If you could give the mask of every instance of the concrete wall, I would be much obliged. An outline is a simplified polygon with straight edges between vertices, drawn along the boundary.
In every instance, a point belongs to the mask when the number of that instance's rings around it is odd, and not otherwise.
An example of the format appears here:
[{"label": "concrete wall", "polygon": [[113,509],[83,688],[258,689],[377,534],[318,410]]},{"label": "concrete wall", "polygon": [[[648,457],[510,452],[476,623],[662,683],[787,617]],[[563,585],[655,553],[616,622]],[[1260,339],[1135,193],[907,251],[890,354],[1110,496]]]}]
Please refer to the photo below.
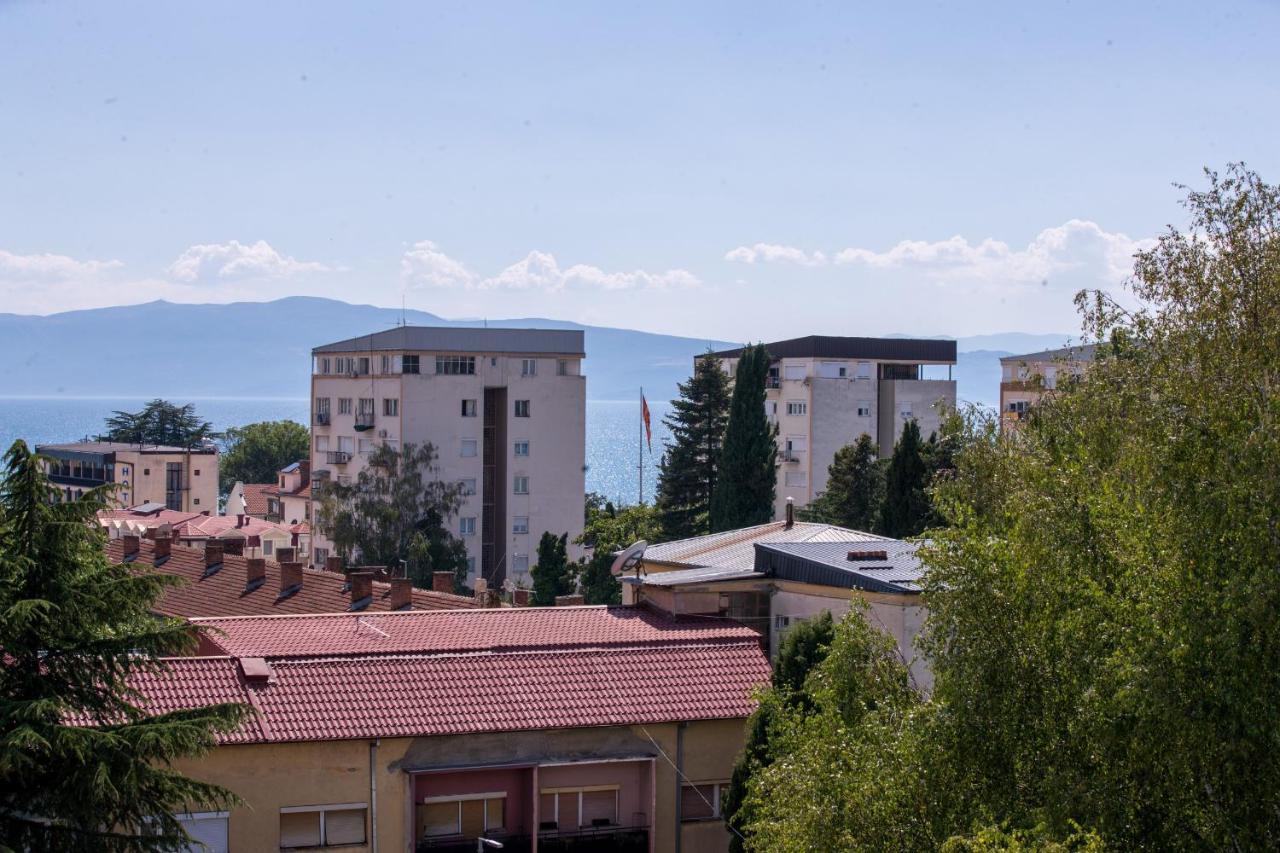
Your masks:
[{"label": "concrete wall", "polygon": [[211,515],[218,515],[218,498],[219,460],[217,454],[191,453],[147,453],[124,451],[115,451],[114,479],[117,484],[128,482],[128,488],[122,487],[116,499],[122,508],[147,502],[166,503],[166,465],[173,461],[184,466],[184,479],[189,487],[180,509],[187,512],[207,512]]},{"label": "concrete wall", "polygon": [[[903,407],[910,404],[912,416],[918,423],[922,440],[927,440],[930,434],[941,427],[944,408],[954,408],[956,401],[956,384],[954,380],[882,380],[880,384],[878,421],[880,451],[882,456],[890,456],[904,426],[909,418],[902,416]],[[939,401],[946,405],[940,408]]]},{"label": "concrete wall", "polygon": [[[817,378],[812,381],[812,432],[810,470],[810,499],[824,492],[827,488],[828,470],[837,451],[847,445],[855,443],[862,434],[876,436],[878,404],[874,381],[848,378]],[[870,409],[870,416],[858,417],[859,403],[865,403]]]}]

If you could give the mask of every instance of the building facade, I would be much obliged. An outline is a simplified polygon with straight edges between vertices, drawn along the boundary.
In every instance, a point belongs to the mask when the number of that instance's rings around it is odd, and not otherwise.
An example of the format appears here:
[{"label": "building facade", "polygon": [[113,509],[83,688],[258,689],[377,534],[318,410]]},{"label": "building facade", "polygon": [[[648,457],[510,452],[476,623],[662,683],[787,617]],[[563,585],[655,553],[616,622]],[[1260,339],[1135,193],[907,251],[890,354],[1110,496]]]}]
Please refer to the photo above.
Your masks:
[{"label": "building facade", "polygon": [[183,512],[216,514],[218,510],[218,451],[212,442],[193,448],[97,441],[84,441],[64,444],[37,445],[36,452],[48,459],[47,470],[51,481],[63,491],[64,499],[73,500],[92,488],[113,483],[117,487],[110,499],[111,505],[122,508],[146,504],[156,504],[163,508]]},{"label": "building facade", "polygon": [[1002,428],[1015,428],[1035,403],[1048,392],[1055,390],[1061,383],[1079,380],[1094,359],[1096,345],[1082,345],[1001,358],[1000,412]]},{"label": "building facade", "polygon": [[[326,481],[353,482],[375,446],[431,443],[436,448],[439,479],[463,485],[462,510],[449,522],[467,547],[471,579],[484,578],[493,589],[509,579],[526,587],[541,533],[568,534],[570,542],[583,531],[585,472],[585,392],[583,332],[576,330],[399,327],[313,349],[311,478],[314,490]],[[323,564],[331,548],[322,531],[313,530],[313,562]]]},{"label": "building facade", "polygon": [[[883,458],[889,456],[907,421],[916,420],[924,437],[940,427],[945,410],[956,405],[956,386],[949,369],[957,362],[955,341],[811,336],[765,344],[773,360],[767,383],[766,410],[771,422],[778,426],[779,467],[775,502],[775,518],[782,518],[788,498],[803,507],[825,490],[829,467],[839,449],[854,442],[864,433],[873,437]],[[728,374],[734,374],[741,349],[716,352]],[[945,365],[947,378],[926,378],[926,372],[939,372]]]}]

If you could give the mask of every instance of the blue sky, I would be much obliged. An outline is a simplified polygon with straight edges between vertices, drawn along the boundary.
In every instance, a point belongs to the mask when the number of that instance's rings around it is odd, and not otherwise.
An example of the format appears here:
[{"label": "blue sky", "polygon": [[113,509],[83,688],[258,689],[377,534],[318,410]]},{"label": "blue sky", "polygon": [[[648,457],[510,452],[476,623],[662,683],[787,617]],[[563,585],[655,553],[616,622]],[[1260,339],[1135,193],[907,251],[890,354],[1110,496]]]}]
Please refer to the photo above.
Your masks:
[{"label": "blue sky", "polygon": [[807,334],[1069,332],[1077,328],[1070,295],[1083,286],[1118,287],[1133,251],[1182,216],[1173,182],[1198,183],[1201,168],[1241,160],[1279,181],[1280,5],[1268,3],[710,4],[142,3],[0,2],[0,310],[33,314],[154,299],[219,302],[303,293],[432,311],[445,316],[544,316],[738,340]]}]

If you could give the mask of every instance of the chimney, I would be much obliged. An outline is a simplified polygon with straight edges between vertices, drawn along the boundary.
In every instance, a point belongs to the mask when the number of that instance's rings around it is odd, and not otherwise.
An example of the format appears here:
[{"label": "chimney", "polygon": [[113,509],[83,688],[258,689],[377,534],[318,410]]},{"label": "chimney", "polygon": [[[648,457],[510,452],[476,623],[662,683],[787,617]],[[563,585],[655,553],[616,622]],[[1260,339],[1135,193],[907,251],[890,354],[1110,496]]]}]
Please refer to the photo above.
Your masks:
[{"label": "chimney", "polygon": [[348,610],[359,610],[367,606],[372,595],[373,572],[367,571],[359,571],[349,573],[351,604]]},{"label": "chimney", "polygon": [[241,513],[237,515],[236,529],[244,528],[246,518],[245,514]]},{"label": "chimney", "polygon": [[386,566],[363,566],[361,570],[364,572],[372,574],[374,580],[379,581],[384,581],[388,578],[388,574]]},{"label": "chimney", "polygon": [[306,486],[310,481],[310,460],[302,460],[299,464],[299,468],[300,482],[301,486]]},{"label": "chimney", "polygon": [[256,557],[246,559],[246,578],[245,591],[249,592],[259,587],[265,582],[266,574],[266,558]]},{"label": "chimney", "polygon": [[411,609],[412,597],[412,581],[408,578],[392,578],[390,582],[390,592],[388,606],[390,610]]},{"label": "chimney", "polygon": [[286,546],[276,549],[276,560],[282,564],[288,562],[293,562],[295,559],[295,548]]},{"label": "chimney", "polygon": [[785,518],[785,528],[789,529],[793,528],[795,522],[794,515],[794,503],[793,498],[789,497],[786,499]]},{"label": "chimney", "polygon": [[454,576],[453,572],[438,572],[433,572],[432,579],[432,590],[436,592],[447,593],[454,593]]},{"label": "chimney", "polygon": [[231,555],[242,556],[244,552],[245,541],[241,539],[227,539],[222,544],[224,554]]},{"label": "chimney", "polygon": [[223,547],[223,543],[210,540],[205,543],[205,565],[204,576],[212,575],[222,568],[224,551]]},{"label": "chimney", "polygon": [[125,562],[130,562],[138,557],[140,549],[140,537],[135,534],[126,534],[121,537]]},{"label": "chimney", "polygon": [[559,607],[566,606],[579,606],[585,603],[584,596],[576,594],[574,595],[564,595],[555,597],[555,606]]},{"label": "chimney", "polygon": [[299,562],[280,562],[281,582],[279,597],[284,598],[294,594],[300,589],[303,583],[303,565]]},{"label": "chimney", "polygon": [[331,572],[343,574],[343,558],[339,555],[329,555],[325,561],[325,570]]},{"label": "chimney", "polygon": [[529,606],[530,590],[521,588],[518,588],[513,591],[513,604],[518,607],[525,607]]},{"label": "chimney", "polygon": [[153,565],[157,566],[161,565],[168,560],[171,554],[171,549],[172,541],[168,531],[157,531],[154,540],[154,554]]}]

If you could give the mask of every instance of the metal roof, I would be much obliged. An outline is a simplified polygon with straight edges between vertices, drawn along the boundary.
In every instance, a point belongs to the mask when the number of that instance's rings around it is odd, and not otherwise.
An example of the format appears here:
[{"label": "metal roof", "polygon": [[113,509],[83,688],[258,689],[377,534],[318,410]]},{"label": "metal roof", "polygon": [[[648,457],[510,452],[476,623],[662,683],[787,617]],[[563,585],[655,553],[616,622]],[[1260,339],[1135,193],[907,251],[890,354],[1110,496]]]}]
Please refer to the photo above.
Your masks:
[{"label": "metal roof", "polygon": [[624,582],[662,587],[735,580],[747,580],[763,578],[763,574],[751,569],[715,567],[704,567],[651,573],[642,576],[638,579],[632,576],[625,576],[619,579]]},{"label": "metal roof", "polygon": [[827,524],[796,522],[790,528],[782,520],[760,525],[647,546],[643,561],[681,566],[687,568],[710,567],[752,570],[756,561],[752,545],[762,542],[798,542],[817,541],[840,542],[873,542],[888,541],[876,535]]},{"label": "metal roof", "polygon": [[[897,540],[884,540],[853,548],[847,543],[810,542],[758,544],[755,548],[755,572],[782,579],[824,586],[859,589],[872,592],[902,594],[919,592],[924,570],[916,554],[919,544]],[[850,551],[885,551],[886,559],[849,560]]]},{"label": "metal roof", "polygon": [[312,353],[357,353],[375,351],[426,351],[452,353],[548,354],[585,356],[584,332],[580,330],[437,327],[402,326],[316,347]]},{"label": "metal roof", "polygon": [[[772,358],[831,358],[870,359],[919,363],[924,362],[953,363],[957,362],[957,343],[953,340],[893,338],[847,337],[813,335],[769,343],[765,346]],[[737,358],[741,356],[742,347],[712,353],[719,358]]]},{"label": "metal roof", "polygon": [[1019,355],[1004,356],[999,360],[1003,363],[1018,362],[1031,362],[1060,360],[1082,362],[1092,362],[1095,356],[1097,344],[1072,346]]},{"label": "metal roof", "polygon": [[131,452],[149,454],[216,454],[217,450],[215,445],[199,445],[189,448],[173,446],[104,441],[82,441],[74,442],[36,445],[36,453],[43,455],[49,455],[53,453],[77,453],[108,454],[118,452]]}]

